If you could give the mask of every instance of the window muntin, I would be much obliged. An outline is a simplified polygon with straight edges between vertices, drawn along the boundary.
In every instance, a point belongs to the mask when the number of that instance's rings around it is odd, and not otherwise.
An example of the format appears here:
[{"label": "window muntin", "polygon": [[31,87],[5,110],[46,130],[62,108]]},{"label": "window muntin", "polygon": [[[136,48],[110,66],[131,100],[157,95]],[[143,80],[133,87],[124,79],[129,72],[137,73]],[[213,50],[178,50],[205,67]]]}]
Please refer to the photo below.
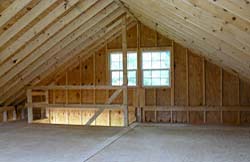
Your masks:
[{"label": "window muntin", "polygon": [[[116,86],[121,86],[123,83],[123,64],[122,53],[120,52],[115,52],[110,54],[110,65],[111,81],[111,85]],[[128,52],[127,55],[127,64],[128,82],[128,86],[136,86],[137,84],[137,53],[135,52]]]},{"label": "window muntin", "polygon": [[142,53],[142,73],[143,77],[142,78],[143,86],[170,86],[170,51],[146,51]]}]

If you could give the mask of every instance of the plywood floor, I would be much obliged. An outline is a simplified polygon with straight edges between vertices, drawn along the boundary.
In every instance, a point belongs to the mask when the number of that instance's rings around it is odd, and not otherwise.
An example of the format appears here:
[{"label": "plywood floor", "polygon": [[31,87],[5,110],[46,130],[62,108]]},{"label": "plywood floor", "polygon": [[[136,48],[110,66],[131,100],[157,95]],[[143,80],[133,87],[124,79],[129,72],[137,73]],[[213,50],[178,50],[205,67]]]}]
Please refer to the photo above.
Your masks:
[{"label": "plywood floor", "polygon": [[73,126],[51,125],[42,125],[37,124],[29,125],[23,122],[19,123],[11,123],[0,125],[0,162],[82,162],[83,157],[89,152],[87,151],[94,148],[100,143],[101,143],[121,130],[123,128],[114,128],[94,127],[88,128],[80,126]]},{"label": "plywood floor", "polygon": [[[132,129],[117,140],[116,140],[86,161],[91,162],[202,162],[250,162],[250,128],[244,127],[189,126],[173,125],[139,125]],[[69,162],[82,161],[90,149],[97,148],[109,138],[115,136],[122,131],[122,128],[113,128],[93,127],[87,128],[70,126],[40,125],[29,125],[22,123],[0,125],[0,162],[29,162],[33,161],[40,162]]]}]

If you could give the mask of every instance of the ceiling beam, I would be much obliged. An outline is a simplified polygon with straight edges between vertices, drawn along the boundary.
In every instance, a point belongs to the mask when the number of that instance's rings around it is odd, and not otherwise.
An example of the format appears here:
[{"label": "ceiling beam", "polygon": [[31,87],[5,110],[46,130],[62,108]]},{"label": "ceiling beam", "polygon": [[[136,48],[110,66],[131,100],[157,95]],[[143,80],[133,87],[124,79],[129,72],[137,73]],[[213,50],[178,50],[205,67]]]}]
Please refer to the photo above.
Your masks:
[{"label": "ceiling beam", "polygon": [[250,9],[249,11],[250,1],[248,0],[207,0],[212,3],[213,3],[218,6],[230,12],[235,15],[237,15],[243,19],[244,19],[249,22],[250,22]]},{"label": "ceiling beam", "polygon": [[[173,1],[159,1],[155,2],[159,9],[160,8],[167,8],[166,13],[170,13],[174,14],[184,20],[186,20],[182,22],[192,24],[214,37],[215,39],[222,40],[229,45],[240,51],[246,55],[250,56],[250,38],[249,40],[250,35],[249,35],[230,24],[225,24],[224,20],[217,18],[219,17],[214,17],[212,14],[193,6],[188,3],[184,3],[180,0],[177,0]],[[151,0],[149,5],[153,4]]]},{"label": "ceiling beam", "polygon": [[[70,7],[65,8],[64,4],[66,3],[64,2],[62,2],[53,10],[32,27],[21,36],[17,39],[10,45],[2,51],[0,53],[0,58],[1,72],[4,73],[13,65],[13,59],[9,59],[5,64],[4,61],[11,56],[19,49],[23,46],[35,36],[43,30],[51,23],[54,21],[63,14],[69,10],[78,2],[80,1],[78,0],[72,0],[68,2],[68,6]],[[1,73],[0,75],[1,77]]]},{"label": "ceiling beam", "polygon": [[[84,48],[84,51],[78,52],[81,50],[76,51],[69,57],[63,58],[50,68],[53,68],[50,70],[46,70],[46,68],[43,72],[43,74],[40,74],[40,76],[41,80],[46,78],[51,75],[53,75],[54,78],[56,76],[54,75],[60,73],[65,70],[69,67],[69,64],[67,63],[71,62],[78,60],[79,61],[78,57],[82,57],[86,58],[90,56],[90,52],[94,51],[98,51],[100,49],[104,47],[104,43],[108,40],[111,41],[118,36],[121,32],[121,24],[119,24],[119,25],[114,28],[113,28],[101,37],[97,35],[93,36],[95,37],[90,38],[86,41],[87,47]],[[21,102],[26,98],[25,94],[26,90],[25,86],[24,89],[20,90],[19,93],[13,96],[9,97],[5,104],[8,105],[9,105],[15,101],[15,105],[20,103]],[[132,22],[131,19],[128,23],[128,29],[135,25],[135,22]],[[36,85],[36,84],[41,81],[34,80],[32,83],[32,85]],[[99,32],[103,34],[103,31]],[[74,66],[76,65],[75,63]]]},{"label": "ceiling beam", "polygon": [[2,12],[1,11],[0,24],[0,28],[7,22],[12,18],[20,11],[28,4],[33,0],[15,0],[11,5]]},{"label": "ceiling beam", "polygon": [[[210,55],[216,56],[218,62],[224,61],[223,62],[223,63],[227,63],[228,66],[229,64],[231,68],[238,69],[236,70],[238,73],[242,73],[242,76],[249,77],[249,70],[244,70],[243,72],[241,62],[237,63],[231,58],[227,56],[226,57],[221,50],[220,52],[219,48],[217,49],[214,47],[210,47],[211,42],[215,40],[212,38],[210,39],[212,40],[207,42],[207,40],[203,40],[201,36],[196,36],[200,34],[196,33],[196,28],[192,29],[192,27],[188,30],[180,23],[175,22],[175,18],[169,17],[169,15],[167,16],[163,15],[164,19],[159,19],[159,18],[161,14],[156,12],[157,11],[145,10],[146,9],[140,3],[137,7],[134,3],[138,2],[133,1],[133,5],[130,6],[131,10],[133,7],[133,13],[137,13],[137,16],[141,21],[142,14],[143,16],[147,15],[149,21],[154,20],[154,25],[152,26],[153,25],[149,26],[154,29],[155,29],[155,25],[156,23],[160,24],[170,31],[167,33],[176,34],[181,35],[182,41],[184,37],[186,42],[187,41],[191,40],[191,45],[190,43],[191,48],[193,45],[198,44],[197,48],[206,48],[205,51],[203,49],[203,54],[204,52],[205,54],[208,50]],[[145,23],[145,20],[141,22]],[[162,34],[166,36],[166,31],[165,34]],[[142,6],[142,8],[139,7]],[[220,59],[217,58],[220,57]],[[212,59],[215,60],[217,60],[216,59]]]},{"label": "ceiling beam", "polygon": [[[0,77],[0,87],[1,87],[9,81],[16,76],[20,75],[21,71],[25,70],[25,68],[26,68],[45,53],[51,48],[56,45],[59,46],[61,41],[66,38],[68,37],[68,39],[72,40],[74,39],[70,38],[69,34],[73,35],[73,38],[78,36],[71,32],[73,32],[83,24],[89,20],[94,16],[100,11],[112,2],[113,1],[108,1],[104,0],[106,1],[101,1],[85,12],[80,16],[59,32],[45,43],[43,44],[34,51],[22,61],[14,67],[7,73],[4,76]],[[78,30],[78,33],[82,32]],[[59,45],[56,44],[60,43],[59,44]]]},{"label": "ceiling beam", "polygon": [[[238,72],[240,72],[244,71],[244,76],[245,74],[247,78],[248,77],[249,71],[249,61],[245,61],[250,59],[249,58],[249,57],[243,54],[242,54],[237,50],[232,50],[231,46],[229,46],[221,41],[217,39],[213,39],[215,38],[209,34],[206,34],[206,33],[205,29],[204,31],[192,24],[188,23],[185,22],[185,20],[177,16],[173,13],[169,13],[165,6],[162,7],[164,8],[158,7],[157,10],[154,8],[148,8],[142,5],[148,5],[146,4],[140,3],[139,1],[135,1],[123,0],[126,1],[128,5],[129,4],[131,5],[127,6],[131,9],[132,9],[133,13],[138,13],[138,11],[140,15],[136,14],[140,20],[140,17],[147,15],[147,17],[151,17],[149,19],[154,21],[156,25],[156,23],[160,24],[164,24],[165,27],[170,26],[174,29],[172,30],[179,29],[173,33],[178,33],[183,32],[186,36],[187,34],[190,36],[183,37],[188,40],[193,40],[195,44],[202,42],[206,42],[205,46],[203,45],[204,49],[209,47],[211,52],[210,53],[214,52],[218,53],[218,56],[222,56],[220,60],[227,61],[225,60],[229,59],[227,55],[230,55],[230,57],[235,59],[239,61],[239,63],[236,63],[235,66],[239,66],[240,69],[245,69],[243,70],[239,70],[238,68]],[[243,62],[245,62],[244,67],[242,67]],[[211,47],[208,46],[210,43]],[[193,39],[196,37],[196,40]]]},{"label": "ceiling beam", "polygon": [[[33,53],[34,53],[35,49],[36,49],[49,39],[51,38],[66,26],[90,7],[98,0],[84,0],[63,17],[61,18],[57,21],[51,26],[42,33],[37,36],[36,37],[36,38],[29,42],[29,44],[19,51],[14,55],[4,64],[0,66],[0,67],[2,70],[0,72],[0,79],[7,71],[11,71],[10,70],[21,62],[22,62],[24,58],[26,58]],[[1,54],[0,57],[1,59]],[[0,87],[2,86],[1,84]]]},{"label": "ceiling beam", "polygon": [[17,22],[3,33],[0,36],[0,47],[2,46],[14,36],[26,26],[36,18],[42,13],[45,11],[57,1],[55,0],[42,0],[33,8],[26,14],[24,16],[17,20]]},{"label": "ceiling beam", "polygon": [[[39,63],[40,62],[45,64],[40,64],[36,63],[33,65],[37,67],[32,67],[30,68],[30,72],[26,73],[25,72],[25,76],[22,76],[20,80],[16,82],[15,87],[14,85],[11,89],[14,91],[8,90],[7,95],[2,96],[1,99],[5,102],[5,98],[9,95],[14,94],[21,88],[26,85],[35,78],[43,71],[51,70],[59,60],[65,60],[61,58],[64,57],[69,57],[73,55],[72,52],[78,51],[78,53],[83,50],[85,47],[93,41],[91,40],[88,42],[85,41],[96,34],[96,31],[100,35],[105,33],[117,26],[120,22],[118,21],[114,22],[112,25],[108,25],[111,23],[117,18],[122,15],[124,11],[117,9],[117,10],[104,18],[99,20],[101,22],[97,23],[94,18],[88,23],[84,24],[83,28],[79,28],[79,32],[83,32],[82,35],[76,37],[74,41],[70,41],[70,45],[69,43],[65,43],[64,46],[62,44],[58,44],[55,49],[52,49],[51,52],[49,50],[44,56],[43,54],[43,59],[39,59]],[[108,12],[104,12],[102,13],[106,13]],[[41,67],[38,66],[41,65]]]},{"label": "ceiling beam", "polygon": [[[60,78],[61,74],[67,70],[69,70],[69,71],[77,67],[78,66],[77,62],[78,64],[79,59],[83,60],[83,61],[93,55],[93,53],[99,50],[104,47],[106,42],[109,42],[120,35],[121,35],[121,31],[120,30],[114,34],[112,33],[108,33],[106,37],[105,35],[105,39],[98,40],[97,42],[90,46],[90,49],[84,51],[79,53],[78,56],[79,57],[75,57],[69,60],[67,59],[62,59],[61,63],[58,68],[51,73],[45,76],[43,80],[41,78],[41,82],[46,84],[50,84],[52,79],[53,81],[55,77],[56,78]],[[128,20],[127,30],[128,30],[135,25],[135,21]],[[50,80],[45,83],[44,79],[45,80]],[[32,84],[38,84],[36,82]],[[39,83],[40,85],[40,82]]]},{"label": "ceiling beam", "polygon": [[224,24],[231,24],[238,28],[242,31],[248,33],[246,34],[250,35],[250,22],[247,21],[243,19],[237,15],[235,15],[222,8],[219,7],[213,3],[212,3],[207,0],[186,0],[183,2],[188,3],[189,3],[195,7],[197,7],[205,11],[210,13],[215,17],[217,17],[223,20],[224,22]]}]

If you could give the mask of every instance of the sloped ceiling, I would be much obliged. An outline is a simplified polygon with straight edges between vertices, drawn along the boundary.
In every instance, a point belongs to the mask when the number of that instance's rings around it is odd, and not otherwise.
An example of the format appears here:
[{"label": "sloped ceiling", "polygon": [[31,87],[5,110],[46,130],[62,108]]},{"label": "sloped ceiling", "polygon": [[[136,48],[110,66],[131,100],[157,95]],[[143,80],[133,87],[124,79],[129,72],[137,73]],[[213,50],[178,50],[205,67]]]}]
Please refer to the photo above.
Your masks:
[{"label": "sloped ceiling", "polygon": [[[122,23],[121,19],[125,14],[125,10],[120,8],[120,4],[111,0],[16,0],[11,3],[1,4],[0,29],[0,104],[8,105],[13,103],[21,97],[25,97],[25,93],[27,86],[34,85],[38,83],[66,62],[71,60],[72,58],[83,57],[90,51],[99,47],[108,39],[110,39],[121,32]],[[127,20],[127,25],[135,24],[134,20],[128,17]]]},{"label": "sloped ceiling", "polygon": [[162,34],[170,38],[194,51],[203,55],[208,59],[215,63],[220,65],[233,72],[238,73],[241,77],[250,78],[250,5],[249,0],[122,0],[122,1],[131,13],[144,24],[156,30]]},{"label": "sloped ceiling", "polygon": [[127,27],[135,24],[135,18],[144,24],[199,54],[230,71],[238,74],[243,78],[250,79],[250,8],[249,0],[120,0],[14,0],[0,0],[0,104],[10,105],[14,103],[21,98],[25,97],[25,90],[27,86],[37,84],[42,80],[61,69],[65,68],[79,58],[87,57],[93,51],[104,45],[106,41],[115,37],[121,32],[121,18],[127,10],[128,16]]}]

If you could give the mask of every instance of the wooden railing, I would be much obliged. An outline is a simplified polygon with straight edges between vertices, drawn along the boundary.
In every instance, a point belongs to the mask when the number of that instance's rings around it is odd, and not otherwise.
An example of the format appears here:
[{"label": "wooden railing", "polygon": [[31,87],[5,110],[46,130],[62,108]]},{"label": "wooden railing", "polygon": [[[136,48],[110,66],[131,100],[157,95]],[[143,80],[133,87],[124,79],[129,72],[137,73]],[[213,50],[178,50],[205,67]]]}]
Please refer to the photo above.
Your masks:
[{"label": "wooden railing", "polygon": [[21,118],[19,119],[23,120],[21,119],[25,119],[25,108],[23,107],[17,107],[17,108],[13,106],[2,106],[4,107],[0,107],[0,113],[2,113],[2,121],[0,121],[0,123],[3,122],[7,122],[8,120],[8,111],[12,112],[12,119],[11,119],[12,121],[17,120],[17,112],[20,108],[21,110]]},{"label": "wooden railing", "polygon": [[[46,114],[45,112],[46,108],[61,108],[59,109],[64,108],[71,109],[69,108],[80,109],[99,109],[95,113],[89,120],[86,124],[86,125],[90,125],[105,109],[123,109],[124,113],[124,114],[128,114],[128,106],[127,104],[123,102],[123,104],[112,104],[112,103],[120,94],[127,87],[123,86],[70,86],[38,86],[36,87],[31,87],[27,89],[27,101],[28,101],[26,105],[28,108],[28,122],[32,124],[33,118],[33,108],[41,108],[41,114]],[[49,101],[49,90],[115,90],[112,95],[108,98],[104,104],[71,104],[67,103],[61,104],[50,104]],[[41,102],[34,102],[32,99],[33,96],[44,96],[45,100]],[[124,125],[128,127],[128,115],[124,115]]]},{"label": "wooden railing", "polygon": [[207,123],[207,112],[216,112],[220,113],[220,122],[223,123],[223,113],[226,112],[236,112],[237,114],[237,124],[240,124],[241,114],[241,112],[250,112],[250,106],[144,106],[142,112],[142,121],[146,122],[145,121],[145,112],[149,111],[153,111],[155,114],[155,120],[154,118],[155,122],[157,117],[157,112],[160,112],[165,111],[170,112],[170,122],[173,123],[173,112],[186,112],[187,123],[188,122],[189,124],[189,116],[191,112],[202,112],[203,114],[203,123]]}]

